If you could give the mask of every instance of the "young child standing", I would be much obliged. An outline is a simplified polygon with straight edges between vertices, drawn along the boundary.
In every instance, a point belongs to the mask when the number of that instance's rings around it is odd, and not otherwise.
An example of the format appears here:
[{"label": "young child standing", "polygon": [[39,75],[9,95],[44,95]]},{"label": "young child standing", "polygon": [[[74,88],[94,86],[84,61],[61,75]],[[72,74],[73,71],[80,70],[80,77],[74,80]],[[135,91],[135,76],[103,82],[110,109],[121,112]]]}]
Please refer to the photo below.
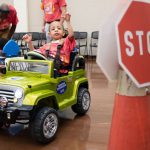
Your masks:
[{"label": "young child standing", "polygon": [[[47,57],[47,50],[49,50],[49,56],[55,58],[57,51],[57,47],[58,45],[62,45],[60,52],[60,58],[62,62],[66,65],[68,65],[70,61],[70,55],[71,51],[75,48],[76,42],[75,42],[73,29],[70,22],[70,14],[66,13],[64,17],[64,19],[66,22],[68,33],[67,37],[65,38],[63,38],[63,37],[65,33],[63,25],[58,21],[56,21],[52,22],[49,31],[50,31],[49,34],[51,36],[52,40],[51,42],[44,45],[35,51],[41,52],[40,53]],[[27,34],[23,36],[24,41],[27,42],[30,50],[35,50],[32,43],[32,36],[28,34]]]}]

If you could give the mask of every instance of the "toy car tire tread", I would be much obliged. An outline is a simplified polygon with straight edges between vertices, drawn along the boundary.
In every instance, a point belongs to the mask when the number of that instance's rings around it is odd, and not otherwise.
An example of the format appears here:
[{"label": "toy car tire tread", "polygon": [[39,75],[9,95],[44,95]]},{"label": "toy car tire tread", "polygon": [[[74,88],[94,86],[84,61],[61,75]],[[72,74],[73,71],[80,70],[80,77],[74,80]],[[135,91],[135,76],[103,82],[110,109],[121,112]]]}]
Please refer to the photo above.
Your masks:
[{"label": "toy car tire tread", "polygon": [[[41,143],[47,143],[53,140],[57,132],[58,128],[58,124],[59,124],[57,111],[53,109],[48,107],[45,107],[41,109],[40,110],[36,115],[33,121],[31,122],[30,127],[32,137],[37,141]],[[47,131],[45,132],[51,132],[50,130],[52,129],[54,133],[51,134],[53,135],[47,135],[44,133],[46,128]],[[54,122],[50,122],[49,120],[50,116],[51,118],[53,117]],[[46,120],[48,120],[47,123],[49,125],[45,125]],[[55,122],[57,123],[54,123]]]},{"label": "toy car tire tread", "polygon": [[[79,88],[77,100],[77,103],[76,104],[72,106],[72,110],[76,113],[80,115],[84,115],[88,110],[90,106],[90,101],[91,101],[90,97],[90,93],[89,93],[88,89],[81,87],[83,88]],[[85,102],[84,102],[84,98],[86,95],[87,99]],[[85,104],[86,105],[88,106],[84,106],[84,105],[83,103],[87,103]]]}]

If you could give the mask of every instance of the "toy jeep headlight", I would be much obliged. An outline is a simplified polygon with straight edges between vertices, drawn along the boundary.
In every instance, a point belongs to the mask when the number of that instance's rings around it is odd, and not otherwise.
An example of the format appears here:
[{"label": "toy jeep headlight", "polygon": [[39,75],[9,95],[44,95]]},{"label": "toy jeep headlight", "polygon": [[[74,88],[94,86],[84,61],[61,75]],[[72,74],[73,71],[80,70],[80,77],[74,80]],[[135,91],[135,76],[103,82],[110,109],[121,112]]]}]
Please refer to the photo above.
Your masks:
[{"label": "toy jeep headlight", "polygon": [[15,98],[20,99],[23,97],[23,91],[21,89],[17,89],[15,92]]},{"label": "toy jeep headlight", "polygon": [[23,95],[24,94],[22,89],[17,89],[14,94],[14,104],[17,106],[21,106],[22,105],[22,101]]}]

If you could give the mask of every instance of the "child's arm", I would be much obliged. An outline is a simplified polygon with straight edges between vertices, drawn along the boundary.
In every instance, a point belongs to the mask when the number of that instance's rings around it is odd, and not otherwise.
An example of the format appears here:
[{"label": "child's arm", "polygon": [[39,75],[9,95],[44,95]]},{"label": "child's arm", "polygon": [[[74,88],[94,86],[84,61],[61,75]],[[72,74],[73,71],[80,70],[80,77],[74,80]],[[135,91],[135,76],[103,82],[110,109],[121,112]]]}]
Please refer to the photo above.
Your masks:
[{"label": "child's arm", "polygon": [[63,24],[66,12],[67,12],[67,10],[66,6],[62,6],[64,7],[61,7],[62,12],[61,16],[60,23]]},{"label": "child's arm", "polygon": [[32,43],[32,35],[28,34],[24,35],[22,39],[27,43],[28,43],[28,46],[31,51],[34,50],[34,47]]},{"label": "child's arm", "polygon": [[68,37],[70,38],[74,36],[73,28],[72,27],[70,21],[71,16],[68,12],[67,14],[66,12],[65,19],[67,25],[68,31]]}]

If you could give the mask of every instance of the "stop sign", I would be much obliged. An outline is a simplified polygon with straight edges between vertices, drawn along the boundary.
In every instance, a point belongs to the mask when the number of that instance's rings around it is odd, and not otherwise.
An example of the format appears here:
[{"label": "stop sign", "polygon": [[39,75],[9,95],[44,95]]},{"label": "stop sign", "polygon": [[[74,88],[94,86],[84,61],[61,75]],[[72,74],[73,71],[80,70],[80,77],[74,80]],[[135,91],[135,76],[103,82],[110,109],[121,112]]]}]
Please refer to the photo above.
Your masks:
[{"label": "stop sign", "polygon": [[150,85],[150,3],[146,2],[132,1],[128,7],[124,12],[117,24],[116,29],[117,29],[118,47],[118,51],[119,63],[121,66],[131,78],[135,83],[138,87],[142,87]]}]

